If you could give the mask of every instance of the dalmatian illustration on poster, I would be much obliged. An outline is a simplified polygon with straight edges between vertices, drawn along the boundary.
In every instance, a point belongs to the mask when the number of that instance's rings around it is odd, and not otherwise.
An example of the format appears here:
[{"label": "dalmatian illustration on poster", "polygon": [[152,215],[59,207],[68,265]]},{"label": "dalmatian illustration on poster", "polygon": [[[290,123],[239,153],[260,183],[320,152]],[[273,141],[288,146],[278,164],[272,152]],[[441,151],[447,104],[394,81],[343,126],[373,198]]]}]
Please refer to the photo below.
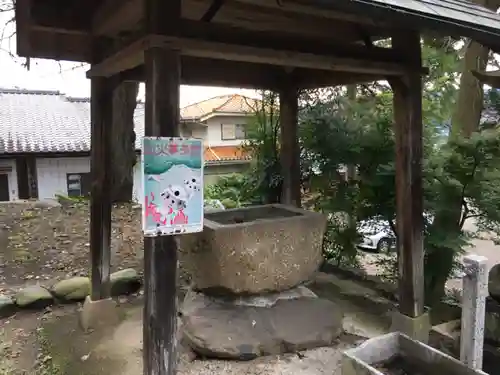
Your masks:
[{"label": "dalmatian illustration on poster", "polygon": [[145,236],[170,235],[198,232],[203,230],[203,142],[197,139],[144,137],[142,143],[143,197],[143,230]]}]

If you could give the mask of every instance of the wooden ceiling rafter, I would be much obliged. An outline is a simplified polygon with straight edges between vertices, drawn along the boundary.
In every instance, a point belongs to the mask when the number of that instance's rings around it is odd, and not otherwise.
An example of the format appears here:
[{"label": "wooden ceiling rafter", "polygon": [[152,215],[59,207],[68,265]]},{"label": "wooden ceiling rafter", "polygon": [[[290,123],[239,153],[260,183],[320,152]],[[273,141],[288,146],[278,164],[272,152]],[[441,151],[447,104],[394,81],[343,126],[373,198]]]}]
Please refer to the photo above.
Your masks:
[{"label": "wooden ceiling rafter", "polygon": [[[307,14],[301,15],[296,13],[275,8],[249,4],[249,3],[226,0],[215,15],[212,15],[212,22],[247,28],[251,30],[273,32],[282,31],[297,35],[305,35],[327,39],[347,40],[364,40],[367,34],[371,37],[387,35],[389,29],[387,25],[383,28],[367,25],[360,26],[356,23],[340,19],[334,20]],[[105,0],[91,15],[92,9],[88,9],[86,13],[80,15],[76,23],[69,16],[58,17],[59,13],[66,14],[68,10],[61,10],[57,13],[44,11],[44,9],[33,8],[33,27],[42,27],[46,30],[53,29],[58,32],[66,31],[75,33],[80,32],[113,37],[124,31],[128,31],[138,27],[142,21],[143,13],[143,0]],[[194,20],[202,20],[212,3],[208,0],[183,0],[183,18]]]},{"label": "wooden ceiling rafter", "polygon": [[158,35],[147,35],[137,40],[105,59],[101,63],[95,64],[87,74],[88,77],[97,76],[104,76],[108,77],[144,64],[144,51],[153,47],[166,47],[180,50],[182,55],[186,56],[268,64],[294,68],[303,68],[361,73],[391,75],[402,75],[407,71],[421,68],[396,60],[388,60],[386,56],[377,58],[376,53],[385,50],[383,56],[395,51],[382,48],[376,49],[359,46],[356,50],[352,49],[351,55],[341,56],[315,54],[281,49],[261,48],[220,42],[216,42],[200,39]]},{"label": "wooden ceiling rafter", "polygon": [[131,25],[135,25],[139,23],[143,14],[143,6],[142,1],[132,0],[106,0],[96,11],[92,20],[90,32],[95,35],[115,35],[124,30],[129,29]]},{"label": "wooden ceiling rafter", "polygon": [[319,18],[338,21],[342,20],[375,27],[387,27],[388,23],[380,21],[382,19],[375,19],[368,14],[367,16],[354,15],[344,12],[338,11],[334,11],[323,9],[319,9],[313,6],[307,4],[308,0],[304,2],[289,0],[229,0],[232,2],[257,6],[271,10],[278,10],[281,12],[288,12],[294,14],[314,16]]},{"label": "wooden ceiling rafter", "polygon": [[[224,60],[206,59],[181,56],[181,83],[187,85],[210,86],[219,86],[239,88],[278,90],[285,78],[291,79],[296,87],[303,89],[371,82],[384,79],[384,76],[341,73],[336,72],[305,69],[294,69],[290,74],[280,67],[262,64],[257,64],[245,62],[237,62]],[[120,73],[120,80],[144,82],[145,78],[144,65]],[[244,76],[240,73],[244,71]]]},{"label": "wooden ceiling rafter", "polygon": [[[303,6],[297,8],[281,7],[257,0],[224,0],[223,5],[217,4],[217,12],[209,12],[212,0],[184,0],[184,14],[191,18],[181,20],[181,26],[177,28],[176,35],[160,36],[156,35],[144,35],[141,29],[143,9],[142,0],[106,0],[101,3],[93,2],[85,15],[88,19],[74,24],[65,20],[50,18],[50,12],[41,12],[32,17],[28,33],[24,30],[24,42],[19,47],[20,54],[26,56],[88,62],[92,61],[92,48],[96,45],[109,45],[108,51],[115,51],[99,64],[94,64],[88,76],[97,75],[109,76],[125,72],[122,76],[140,80],[145,49],[154,46],[173,46],[181,50],[183,64],[187,64],[183,78],[184,84],[220,85],[269,88],[274,86],[283,73],[293,71],[292,75],[300,87],[308,88],[371,81],[391,75],[400,75],[411,69],[425,70],[419,66],[410,67],[393,50],[373,46],[371,40],[384,33],[389,33],[390,29],[380,29],[381,25],[373,22],[349,23],[333,17],[311,12],[301,13]],[[199,69],[209,74],[209,63],[221,65],[229,77],[224,81],[224,71],[212,69],[215,78],[205,79],[194,70]],[[119,39],[124,32],[136,35],[125,42]],[[207,11],[212,22],[193,21],[207,16]],[[315,34],[302,33],[303,29],[316,29]],[[301,27],[295,27],[294,34],[289,32],[296,20]],[[241,77],[241,71],[250,72],[245,78]],[[255,16],[262,24],[250,22]],[[265,27],[276,27],[280,30],[266,30]],[[67,9],[57,13],[66,14]],[[353,43],[354,39],[363,43]],[[28,2],[33,0],[18,0]]]}]

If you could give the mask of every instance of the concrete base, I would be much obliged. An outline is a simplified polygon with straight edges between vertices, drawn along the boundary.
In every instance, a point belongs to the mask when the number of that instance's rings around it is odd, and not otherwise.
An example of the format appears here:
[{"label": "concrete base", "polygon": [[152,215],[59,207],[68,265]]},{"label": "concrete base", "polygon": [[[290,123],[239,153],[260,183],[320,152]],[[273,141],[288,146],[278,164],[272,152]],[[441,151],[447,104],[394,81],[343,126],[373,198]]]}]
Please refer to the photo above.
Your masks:
[{"label": "concrete base", "polygon": [[419,341],[423,343],[428,343],[429,339],[429,333],[431,329],[430,317],[428,311],[418,317],[412,318],[403,314],[398,311],[394,311],[392,317],[391,331],[396,332],[400,332],[415,340]]},{"label": "concrete base", "polygon": [[431,328],[429,340],[429,345],[445,353],[457,358],[460,356],[460,341],[461,319],[456,319],[458,320],[449,321],[435,326]]},{"label": "concrete base", "polygon": [[435,374],[472,375],[486,375],[484,371],[472,369],[458,360],[427,345],[419,341],[416,341],[400,333],[392,333],[367,340],[357,347],[344,352],[342,356],[342,375],[373,375],[392,374],[401,374],[404,372],[396,371],[386,371],[377,369],[378,365],[387,363],[396,357],[401,357],[405,359],[406,364],[410,364],[414,366],[414,371],[404,371],[405,374]]},{"label": "concrete base", "polygon": [[111,298],[97,301],[92,301],[88,295],[81,310],[80,321],[81,326],[84,331],[112,325],[116,324],[120,321],[115,301]]}]

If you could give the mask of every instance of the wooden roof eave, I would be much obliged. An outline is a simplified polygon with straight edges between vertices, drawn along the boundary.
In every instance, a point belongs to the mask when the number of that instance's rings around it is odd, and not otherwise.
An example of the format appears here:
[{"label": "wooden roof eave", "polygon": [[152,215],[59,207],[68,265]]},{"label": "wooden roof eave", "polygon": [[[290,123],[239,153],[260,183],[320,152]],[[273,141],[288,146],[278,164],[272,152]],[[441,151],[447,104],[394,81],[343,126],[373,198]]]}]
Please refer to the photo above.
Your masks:
[{"label": "wooden roof eave", "polygon": [[499,90],[500,86],[500,70],[497,70],[493,71],[486,71],[482,72],[478,71],[472,71],[472,73],[481,83],[489,85],[494,88]]},{"label": "wooden roof eave", "polygon": [[369,13],[374,19],[383,19],[390,23],[396,28],[436,32],[442,35],[447,35],[467,37],[489,47],[494,51],[500,51],[500,15],[482,6],[464,1],[456,2],[437,1],[433,2],[418,0],[355,0],[347,1],[313,0],[308,2],[326,10],[338,10],[353,14]]}]

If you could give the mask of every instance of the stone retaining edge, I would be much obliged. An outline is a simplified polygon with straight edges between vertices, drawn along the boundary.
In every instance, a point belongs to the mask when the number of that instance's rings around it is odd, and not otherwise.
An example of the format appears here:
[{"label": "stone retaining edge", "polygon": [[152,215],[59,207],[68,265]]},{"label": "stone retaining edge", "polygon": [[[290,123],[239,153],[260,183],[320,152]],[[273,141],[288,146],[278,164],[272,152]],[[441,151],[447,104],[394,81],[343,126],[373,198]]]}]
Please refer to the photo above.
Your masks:
[{"label": "stone retaining edge", "polygon": [[[0,294],[0,319],[5,319],[11,317],[17,313],[23,311],[33,311],[42,310],[55,305],[69,304],[81,302],[90,294],[90,281],[89,277],[73,277],[61,280],[51,287],[48,287],[41,284],[28,286],[19,290],[14,296]],[[116,297],[128,295],[138,292],[143,284],[143,276],[138,273],[135,269],[129,268],[115,272],[110,275],[110,279],[111,297]],[[70,291],[64,296],[56,293],[57,286],[65,282],[69,282],[79,279],[88,283],[88,289],[79,294],[75,294],[76,290]],[[35,297],[36,292],[40,292],[39,298]]]},{"label": "stone retaining edge", "polygon": [[[397,285],[383,280],[381,277],[374,275],[369,275],[363,270],[346,267],[341,267],[324,261],[320,268],[321,272],[333,274],[341,277],[350,279],[359,282],[363,285],[379,293],[383,297],[391,301],[396,303],[398,302],[397,293]],[[456,319],[460,319],[461,315],[461,305],[456,304],[444,301],[443,301],[431,311],[431,319],[433,325]],[[491,312],[494,308],[500,310],[500,306],[489,297],[487,299],[487,312]]]}]

